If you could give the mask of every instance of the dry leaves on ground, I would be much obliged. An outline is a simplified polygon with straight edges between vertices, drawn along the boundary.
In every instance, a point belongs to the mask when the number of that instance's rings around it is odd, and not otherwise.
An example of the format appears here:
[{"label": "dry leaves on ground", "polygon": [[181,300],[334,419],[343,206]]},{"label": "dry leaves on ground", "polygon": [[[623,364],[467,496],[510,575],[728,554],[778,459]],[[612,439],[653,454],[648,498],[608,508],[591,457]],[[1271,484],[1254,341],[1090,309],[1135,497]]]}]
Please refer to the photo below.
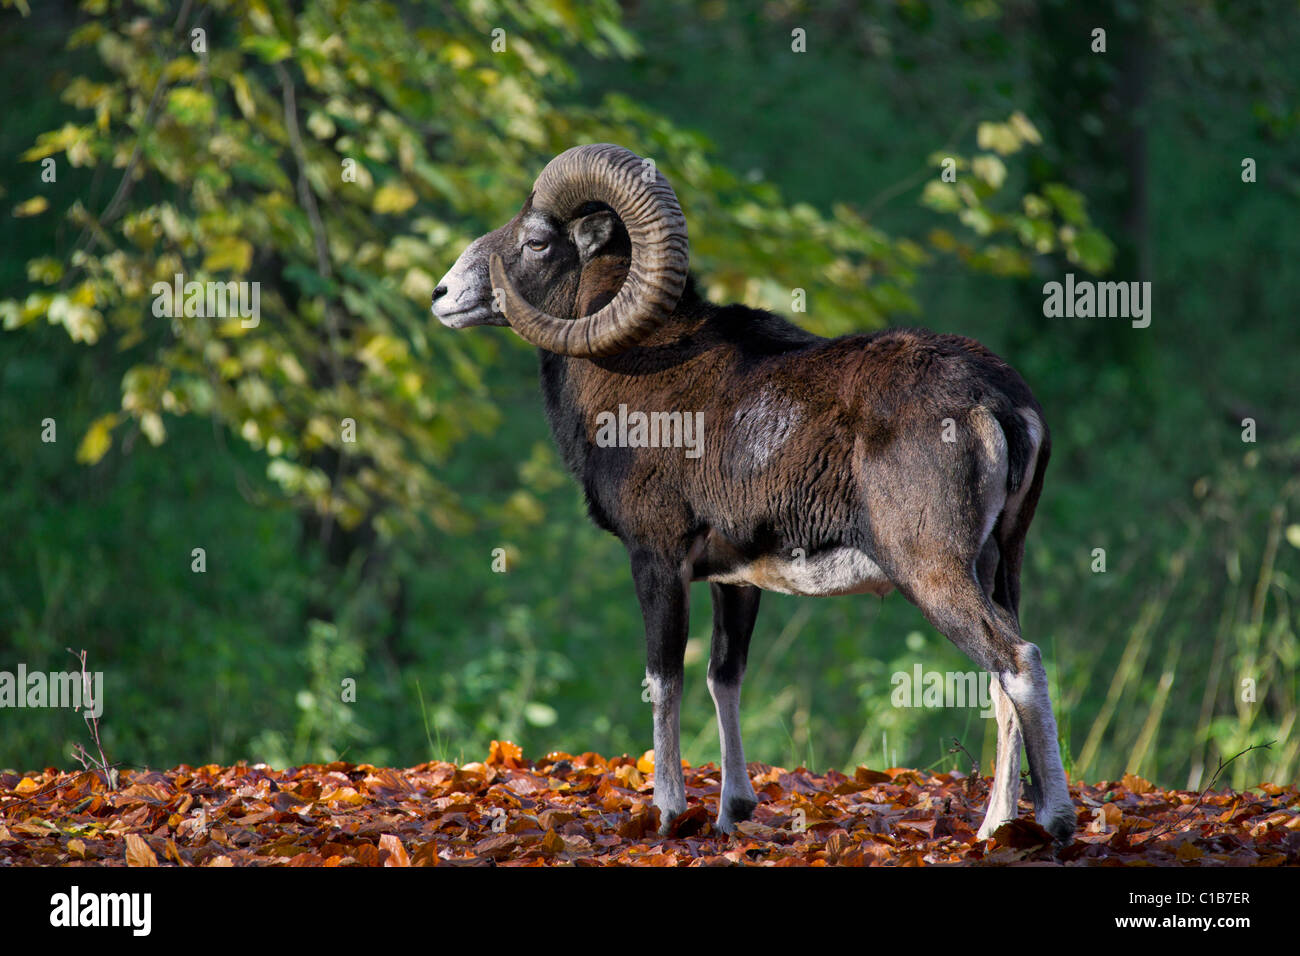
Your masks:
[{"label": "dry leaves on ground", "polygon": [[1196,793],[1162,790],[1131,774],[1118,782],[1070,786],[1080,823],[1074,844],[1057,850],[1022,803],[1021,817],[988,840],[975,839],[987,797],[987,779],[903,769],[818,774],[751,763],[750,774],[761,801],[752,819],[728,837],[713,829],[721,774],[712,764],[685,770],[689,809],[663,839],[657,835],[658,814],[652,804],[653,757],[552,754],[533,763],[511,742],[493,742],[487,761],[460,765],[436,762],[401,770],[338,762],[277,771],[262,765],[179,767],[170,771],[122,771],[120,789],[110,793],[93,773],[0,774],[0,865],[205,866],[542,866],[546,865],[761,866],[1000,864],[1054,862],[1066,865],[1269,866],[1300,864],[1300,792],[1268,783],[1247,792]]}]

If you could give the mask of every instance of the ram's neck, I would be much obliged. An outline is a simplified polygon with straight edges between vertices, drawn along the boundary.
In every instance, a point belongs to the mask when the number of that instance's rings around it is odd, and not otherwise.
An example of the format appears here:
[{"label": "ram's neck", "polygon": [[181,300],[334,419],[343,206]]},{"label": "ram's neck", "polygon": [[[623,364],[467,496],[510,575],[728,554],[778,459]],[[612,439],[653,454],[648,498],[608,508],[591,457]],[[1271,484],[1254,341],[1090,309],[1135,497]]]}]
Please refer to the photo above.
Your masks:
[{"label": "ram's neck", "polygon": [[594,360],[567,357],[539,349],[539,371],[546,414],[554,440],[569,471],[582,481],[589,447],[588,430],[597,413],[606,409],[589,407],[596,395],[606,404],[613,402],[616,408],[618,397],[626,390],[627,376],[649,371],[663,372],[662,362],[650,357],[665,352],[674,352],[671,364],[687,361],[701,346],[690,334],[701,321],[695,317],[674,315],[641,346],[636,346],[627,354]]},{"label": "ram's neck", "polygon": [[539,369],[546,414],[553,438],[569,471],[581,481],[588,449],[583,412],[570,395],[569,365],[576,360],[538,349]]},{"label": "ram's neck", "polygon": [[[701,303],[692,279],[688,279],[677,309],[648,339],[627,354],[593,361],[586,359],[565,357],[539,349],[539,368],[547,418],[555,441],[569,470],[581,481],[589,447],[587,436],[588,416],[594,413],[585,407],[578,394],[577,382],[582,381],[590,385],[592,376],[623,374],[640,360],[642,349],[690,341],[690,334],[703,320],[699,307]],[[585,267],[575,302],[577,316],[593,314],[613,299],[626,274],[629,263],[625,257],[609,256],[595,259]],[[605,389],[597,387],[596,392],[603,393]]]}]

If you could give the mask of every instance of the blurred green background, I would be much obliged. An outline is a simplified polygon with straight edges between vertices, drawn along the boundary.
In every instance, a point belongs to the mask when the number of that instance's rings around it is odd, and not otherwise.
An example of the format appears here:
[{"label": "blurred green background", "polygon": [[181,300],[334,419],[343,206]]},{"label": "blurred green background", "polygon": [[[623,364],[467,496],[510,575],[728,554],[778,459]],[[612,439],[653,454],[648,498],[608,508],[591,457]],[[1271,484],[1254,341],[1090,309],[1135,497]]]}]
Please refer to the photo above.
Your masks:
[{"label": "blurred green background", "polygon": [[[711,295],[791,313],[793,289],[808,295],[798,322],[825,335],[911,323],[979,338],[1021,370],[1045,408],[1055,446],[1024,569],[1023,629],[1046,659],[1069,772],[1090,781],[1136,772],[1167,786],[1204,786],[1221,760],[1256,742],[1277,741],[1234,762],[1223,778],[1237,787],[1296,779],[1300,442],[1297,385],[1300,230],[1300,10],[1295,2],[849,2],[363,2],[0,1],[0,60],[6,94],[0,164],[0,670],[70,670],[75,648],[104,676],[103,742],[109,759],[133,766],[266,760],[276,766],[337,758],[385,764],[481,759],[491,738],[513,738],[534,758],[552,750],[639,753],[651,746],[640,617],[621,545],[593,528],[548,439],[532,352],[503,328],[450,333],[429,317],[429,291],[469,240],[511,217],[546,160],[576,142],[615,141],[654,159],[677,189],[691,227],[693,268]],[[802,599],[764,595],[742,707],[747,758],[780,765],[970,767],[954,736],[989,769],[995,728],[973,708],[901,708],[891,704],[892,674],[972,668],[902,597]],[[1119,319],[1044,318],[1042,285],[1066,274],[1153,283],[1150,328]],[[87,727],[75,712],[0,709],[0,768],[68,767]],[[151,284],[174,276],[261,282],[261,322],[154,317]],[[717,731],[705,683],[710,615],[706,588],[696,587],[682,725],[685,758],[718,760]]]}]

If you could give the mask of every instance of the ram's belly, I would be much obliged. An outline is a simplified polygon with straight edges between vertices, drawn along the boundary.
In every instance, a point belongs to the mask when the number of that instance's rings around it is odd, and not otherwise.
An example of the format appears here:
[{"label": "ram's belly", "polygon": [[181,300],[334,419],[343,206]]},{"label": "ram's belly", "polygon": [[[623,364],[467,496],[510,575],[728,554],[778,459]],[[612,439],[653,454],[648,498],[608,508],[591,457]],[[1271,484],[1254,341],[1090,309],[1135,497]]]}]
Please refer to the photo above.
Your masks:
[{"label": "ram's belly", "polygon": [[740,564],[708,575],[706,581],[727,584],[746,584],[786,594],[806,596],[827,596],[868,593],[884,595],[893,589],[893,585],[874,561],[865,553],[851,547],[840,547],[805,557],[795,554],[791,556],[765,556],[745,564]]}]

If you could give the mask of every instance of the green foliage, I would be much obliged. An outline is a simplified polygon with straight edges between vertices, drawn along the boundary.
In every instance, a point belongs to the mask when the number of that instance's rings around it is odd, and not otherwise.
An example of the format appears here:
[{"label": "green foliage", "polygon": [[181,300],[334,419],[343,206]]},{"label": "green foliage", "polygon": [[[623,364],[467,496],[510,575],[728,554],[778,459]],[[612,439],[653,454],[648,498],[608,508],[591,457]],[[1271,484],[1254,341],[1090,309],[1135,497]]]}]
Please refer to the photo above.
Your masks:
[{"label": "green foliage", "polygon": [[[95,118],[41,135],[23,159],[61,158],[74,167],[127,166],[105,213],[96,216],[79,198],[67,198],[64,215],[83,231],[65,269],[50,255],[29,262],[33,291],[0,303],[5,328],[16,329],[43,317],[86,345],[106,337],[139,360],[123,377],[121,411],[98,416],[82,440],[78,459],[91,465],[108,452],[114,433],[133,424],[156,446],[166,438],[168,416],[210,415],[268,458],[267,474],[291,500],[349,531],[372,521],[382,534],[422,527],[424,517],[444,531],[463,530],[469,518],[437,470],[468,431],[495,427],[498,411],[483,389],[481,371],[494,346],[468,337],[429,337],[427,306],[438,272],[478,230],[508,218],[527,193],[529,178],[550,156],[579,141],[616,141],[655,158],[677,187],[693,230],[695,263],[713,295],[788,311],[793,288],[804,288],[812,305],[812,325],[829,333],[881,326],[890,316],[918,311],[909,290],[927,256],[914,241],[894,241],[845,204],[825,217],[806,203],[785,207],[775,187],[743,181],[713,160],[705,142],[617,94],[594,109],[566,108],[552,102],[569,74],[562,45],[578,43],[594,54],[633,49],[607,4],[565,14],[548,5],[467,4],[449,17],[431,11],[413,27],[396,6],[340,2],[310,3],[300,13],[259,2],[230,2],[212,20],[129,17],[126,7],[105,3],[71,36],[70,48],[95,50],[105,78],[75,77],[64,88],[63,101]],[[184,292],[185,315],[160,316],[160,295],[179,313],[181,286],[190,283],[258,282],[263,322],[243,314],[195,315],[189,290]],[[1017,229],[1026,240],[1025,217],[994,217],[986,207],[1006,176],[987,172],[950,208],[981,237]],[[959,247],[969,265],[1000,273],[1026,269],[1025,253],[1013,247]],[[1006,124],[983,124],[979,134],[1007,155],[1038,136],[1018,113]],[[1073,201],[1065,221],[1081,218],[1082,198],[1061,188]],[[496,28],[506,49],[493,52]]]},{"label": "green foliage", "polygon": [[[991,202],[1005,184],[1008,172],[1002,158],[1042,142],[1041,136],[1025,114],[1016,111],[1005,123],[983,122],[978,125],[977,146],[991,151],[970,158],[950,153],[935,153],[929,161],[947,174],[926,182],[920,202],[941,213],[952,213],[984,243],[980,245],[958,239],[947,229],[934,229],[929,242],[939,250],[956,254],[967,266],[999,276],[1029,276],[1033,257],[1063,251],[1069,261],[1094,274],[1106,272],[1111,266],[1114,250],[1108,239],[1090,224],[1083,195],[1059,183],[1045,183],[1042,196],[1029,192],[1020,197],[1021,211],[999,212]],[[991,241],[998,236],[1012,236],[1019,241],[1010,244]],[[957,171],[968,171],[971,175],[957,176]]]}]

